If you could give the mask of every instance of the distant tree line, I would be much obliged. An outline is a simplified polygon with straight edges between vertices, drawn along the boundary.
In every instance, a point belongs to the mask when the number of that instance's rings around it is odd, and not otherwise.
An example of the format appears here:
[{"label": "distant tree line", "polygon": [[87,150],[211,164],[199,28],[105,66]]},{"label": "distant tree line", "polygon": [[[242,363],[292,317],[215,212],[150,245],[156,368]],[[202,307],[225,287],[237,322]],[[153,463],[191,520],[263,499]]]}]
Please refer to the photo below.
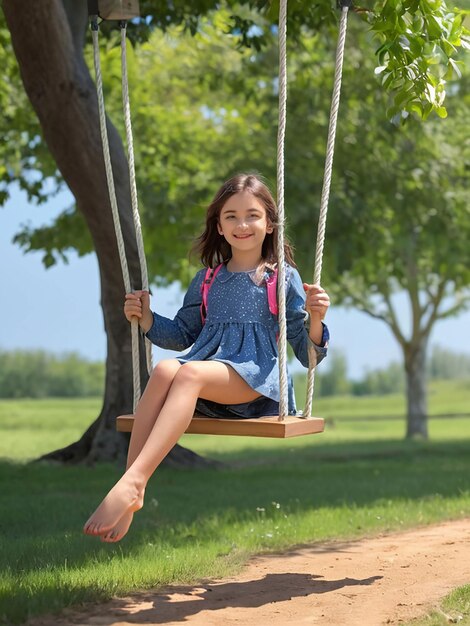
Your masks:
[{"label": "distant tree line", "polygon": [[[349,379],[348,374],[347,359],[343,353],[337,352],[330,355],[325,363],[318,370],[315,380],[315,392],[320,396],[344,395],[349,394],[358,396],[369,395],[380,395],[403,392],[405,388],[405,376],[402,363],[392,362],[387,367],[367,371],[361,379]],[[470,378],[470,355],[451,351],[439,346],[434,346],[427,363],[426,371],[428,379],[460,379]]]},{"label": "distant tree line", "polygon": [[105,370],[103,362],[94,362],[87,360],[75,353],[69,353],[57,355],[41,350],[24,350],[0,351],[0,398],[33,398],[56,397],[81,397],[102,396],[104,388],[104,380]]},{"label": "distant tree line", "polygon": [[[105,362],[94,362],[86,359],[75,353],[67,353],[58,355],[41,350],[24,350],[0,351],[0,398],[86,397],[101,396],[104,388]],[[319,396],[343,395],[381,395],[404,391],[405,379],[402,365],[398,363],[391,363],[386,367],[368,371],[361,379],[352,379],[348,377],[347,359],[343,353],[337,352],[330,355],[317,373],[315,387]],[[427,374],[429,379],[449,379],[470,378],[470,355],[456,353],[436,345],[432,350],[427,367]]]}]

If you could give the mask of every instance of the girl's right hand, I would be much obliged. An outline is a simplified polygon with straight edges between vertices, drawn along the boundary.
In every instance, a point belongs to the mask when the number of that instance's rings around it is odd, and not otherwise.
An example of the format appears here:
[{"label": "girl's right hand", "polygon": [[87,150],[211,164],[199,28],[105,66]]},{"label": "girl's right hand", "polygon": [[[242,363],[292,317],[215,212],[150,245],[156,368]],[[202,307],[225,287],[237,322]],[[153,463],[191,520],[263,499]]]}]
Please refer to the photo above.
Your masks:
[{"label": "girl's right hand", "polygon": [[134,291],[136,292],[126,294],[124,306],[124,315],[130,323],[133,317],[137,317],[141,328],[145,332],[149,331],[153,323],[153,315],[150,309],[150,299],[148,291]]}]

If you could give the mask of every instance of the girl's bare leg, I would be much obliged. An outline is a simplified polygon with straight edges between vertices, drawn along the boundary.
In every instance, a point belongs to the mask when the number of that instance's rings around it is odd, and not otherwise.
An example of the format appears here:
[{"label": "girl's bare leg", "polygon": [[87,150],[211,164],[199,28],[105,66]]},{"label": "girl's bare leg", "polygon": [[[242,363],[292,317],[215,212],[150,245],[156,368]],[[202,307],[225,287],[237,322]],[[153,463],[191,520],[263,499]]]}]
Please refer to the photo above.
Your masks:
[{"label": "girl's bare leg", "polygon": [[126,470],[131,466],[144,446],[167,397],[169,390],[178,371],[181,367],[181,363],[175,359],[168,359],[158,363],[154,369],[136,409],[134,422],[129,445]]},{"label": "girl's bare leg", "polygon": [[185,431],[191,420],[198,397],[226,404],[234,404],[252,401],[261,395],[255,391],[229,366],[223,363],[212,361],[194,361],[182,365],[176,373],[160,413],[144,445],[134,461],[124,475],[107,495],[101,504],[85,525],[85,532],[92,534],[107,534],[124,516],[139,510],[143,505],[143,497],[146,485],[151,475]]},{"label": "girl's bare leg", "polygon": [[[130,440],[126,468],[126,472],[137,457],[146,441],[153,427],[166,398],[174,378],[181,365],[176,359],[168,359],[158,363],[154,369],[136,409],[133,428]],[[132,521],[133,513],[129,512],[125,519],[120,520],[120,528],[113,528],[102,537],[102,541],[112,542],[120,539],[125,535]],[[94,528],[85,526],[85,534],[97,534]]]}]

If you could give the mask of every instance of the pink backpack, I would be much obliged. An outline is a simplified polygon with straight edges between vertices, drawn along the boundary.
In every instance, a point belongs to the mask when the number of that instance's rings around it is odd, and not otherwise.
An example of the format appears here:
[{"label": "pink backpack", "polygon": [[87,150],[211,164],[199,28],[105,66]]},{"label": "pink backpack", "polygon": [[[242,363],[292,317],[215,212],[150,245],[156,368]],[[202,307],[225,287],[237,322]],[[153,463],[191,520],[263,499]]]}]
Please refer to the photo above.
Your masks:
[{"label": "pink backpack", "polygon": [[[202,301],[200,309],[202,322],[204,324],[207,316],[208,296],[210,288],[223,264],[219,264],[216,268],[207,268],[204,280],[201,287]],[[266,282],[269,311],[276,316],[278,315],[277,293],[277,281],[278,271],[276,268],[270,275]]]}]

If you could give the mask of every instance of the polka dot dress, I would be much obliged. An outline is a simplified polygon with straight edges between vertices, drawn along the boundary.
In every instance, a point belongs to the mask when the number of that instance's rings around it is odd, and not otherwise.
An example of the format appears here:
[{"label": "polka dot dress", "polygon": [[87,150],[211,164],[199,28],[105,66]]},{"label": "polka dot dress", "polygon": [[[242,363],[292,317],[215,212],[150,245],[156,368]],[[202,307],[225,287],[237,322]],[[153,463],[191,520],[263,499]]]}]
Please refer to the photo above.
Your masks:
[{"label": "polka dot dress", "polygon": [[[279,391],[278,353],[276,338],[279,329],[277,318],[269,310],[265,278],[257,285],[251,272],[230,272],[224,264],[215,278],[208,295],[207,317],[203,325],[199,308],[202,300],[201,289],[206,270],[199,271],[193,280],[184,299],[183,305],[173,320],[154,313],[154,322],[147,335],[151,341],[162,348],[182,350],[192,346],[188,353],[177,357],[181,363],[192,361],[219,361],[230,365],[248,384],[263,396],[253,402],[236,405],[222,405],[200,400],[197,408],[205,414],[215,417],[251,417],[256,414],[273,415],[278,413]],[[286,299],[287,338],[300,362],[308,368],[308,346],[314,345],[318,362],[326,355],[328,331],[324,326],[323,346],[317,346],[309,339],[306,325],[308,315],[304,308],[305,295],[300,277],[296,269],[288,265],[286,275],[287,288]],[[292,386],[290,384],[289,403],[289,412],[296,413]]]}]

